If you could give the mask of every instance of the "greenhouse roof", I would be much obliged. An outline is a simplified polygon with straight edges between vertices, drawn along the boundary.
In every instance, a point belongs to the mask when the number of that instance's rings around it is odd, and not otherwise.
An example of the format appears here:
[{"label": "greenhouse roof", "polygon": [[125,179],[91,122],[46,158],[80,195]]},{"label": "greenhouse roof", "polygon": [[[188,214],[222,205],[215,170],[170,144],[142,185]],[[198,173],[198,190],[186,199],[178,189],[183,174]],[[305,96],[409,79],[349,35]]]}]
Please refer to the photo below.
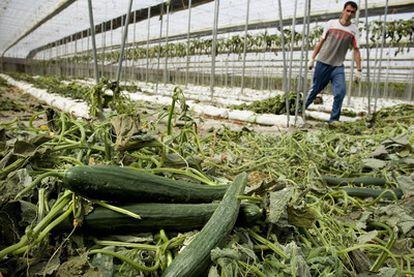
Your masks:
[{"label": "greenhouse roof", "polygon": [[[88,4],[87,0],[70,1],[44,0],[8,0],[0,2],[0,52],[2,53],[6,50],[5,56],[16,57],[26,57],[32,50],[46,45],[89,28]],[[219,28],[244,25],[246,15],[247,0],[221,0],[220,4],[219,19]],[[94,17],[94,22],[96,26],[126,14],[129,1],[125,0],[110,1],[106,0],[92,1]],[[250,9],[249,20],[250,24],[278,21],[278,0],[263,0],[261,1],[250,1]],[[212,30],[213,21],[214,1],[204,0],[197,3],[205,3],[192,8],[191,32]],[[312,1],[311,8],[311,13],[317,21],[319,15],[323,21],[323,14],[339,13],[342,9],[344,1],[330,0],[323,1]],[[168,33],[172,36],[187,33],[188,12],[184,10],[176,12],[172,10],[170,15]],[[393,18],[409,18],[413,16],[412,8],[414,5],[413,1],[406,1],[395,0],[389,2],[389,14],[394,14]],[[128,42],[145,40],[147,36],[147,28],[148,22],[146,19],[130,26],[135,32],[128,37]],[[106,46],[113,44],[119,46],[121,35],[121,29],[117,28],[111,35],[111,40],[107,40],[110,33],[97,35],[97,42],[105,40]],[[147,8],[156,6],[166,1],[156,0],[133,1],[132,11],[143,10]],[[149,24],[150,38],[154,39],[159,37],[160,22],[159,17],[152,17]],[[293,18],[295,1],[282,1],[282,12],[284,18]],[[384,0],[369,0],[369,9],[380,8],[386,4]],[[298,0],[297,7],[297,16],[302,18],[304,10],[305,0]],[[166,35],[167,30],[164,26],[163,34]],[[171,1],[175,3],[184,3],[181,1]],[[364,9],[363,2],[360,7]],[[198,2],[193,0],[193,4]]]}]

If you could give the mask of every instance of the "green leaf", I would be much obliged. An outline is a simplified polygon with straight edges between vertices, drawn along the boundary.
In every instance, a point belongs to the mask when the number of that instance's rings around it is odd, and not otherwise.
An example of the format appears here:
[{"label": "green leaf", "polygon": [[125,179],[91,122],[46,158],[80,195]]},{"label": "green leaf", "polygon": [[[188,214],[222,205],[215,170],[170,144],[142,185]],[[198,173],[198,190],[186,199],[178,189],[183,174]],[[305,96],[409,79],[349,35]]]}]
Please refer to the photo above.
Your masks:
[{"label": "green leaf", "polygon": [[398,176],[397,178],[397,182],[399,186],[399,187],[403,192],[404,194],[413,193],[414,193],[414,181],[411,177],[407,176]]},{"label": "green leaf", "polygon": [[376,169],[380,169],[384,168],[387,164],[385,161],[373,158],[362,159],[365,168]]},{"label": "green leaf", "polygon": [[317,218],[315,213],[311,208],[307,207],[302,207],[298,208],[296,207],[288,206],[287,213],[288,211],[288,219],[289,223],[298,227],[308,228],[312,227]]},{"label": "green leaf", "polygon": [[274,192],[269,193],[269,199],[270,203],[269,204],[268,221],[271,223],[276,224],[282,216],[284,214],[286,214],[287,210],[287,206],[293,195],[294,189],[291,187],[287,187],[282,190]]}]

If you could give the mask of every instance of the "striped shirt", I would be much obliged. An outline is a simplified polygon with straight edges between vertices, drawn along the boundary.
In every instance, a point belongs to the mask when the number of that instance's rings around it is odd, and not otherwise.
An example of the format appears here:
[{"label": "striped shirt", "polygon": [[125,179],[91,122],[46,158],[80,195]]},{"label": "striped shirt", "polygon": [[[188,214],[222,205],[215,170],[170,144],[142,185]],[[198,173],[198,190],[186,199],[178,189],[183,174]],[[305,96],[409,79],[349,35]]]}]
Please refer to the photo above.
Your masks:
[{"label": "striped shirt", "polygon": [[347,26],[342,25],[339,19],[328,20],[321,38],[326,40],[325,41],[320,50],[317,60],[323,63],[328,64],[334,66],[341,66],[343,63],[348,49],[359,49],[358,34],[358,30],[356,24],[351,24]]}]

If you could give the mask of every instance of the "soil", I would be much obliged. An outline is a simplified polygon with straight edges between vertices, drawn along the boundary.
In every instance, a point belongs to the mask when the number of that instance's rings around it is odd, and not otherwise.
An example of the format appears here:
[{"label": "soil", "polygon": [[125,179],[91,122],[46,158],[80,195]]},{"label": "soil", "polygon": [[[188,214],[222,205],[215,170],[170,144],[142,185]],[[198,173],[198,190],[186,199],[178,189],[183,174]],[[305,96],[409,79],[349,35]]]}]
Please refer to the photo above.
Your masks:
[{"label": "soil", "polygon": [[[37,99],[17,88],[12,86],[0,86],[0,123],[4,123],[11,122],[17,119],[22,122],[28,123],[32,115],[47,108],[46,103],[42,103]],[[34,125],[37,126],[46,123],[41,118],[34,121]]]}]

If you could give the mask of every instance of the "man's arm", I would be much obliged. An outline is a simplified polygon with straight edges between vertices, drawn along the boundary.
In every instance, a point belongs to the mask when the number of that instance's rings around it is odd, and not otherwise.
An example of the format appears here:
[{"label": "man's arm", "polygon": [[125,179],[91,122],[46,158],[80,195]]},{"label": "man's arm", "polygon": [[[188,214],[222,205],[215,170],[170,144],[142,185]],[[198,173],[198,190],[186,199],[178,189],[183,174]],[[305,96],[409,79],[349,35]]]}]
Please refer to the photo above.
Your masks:
[{"label": "man's arm", "polygon": [[322,37],[316,45],[312,54],[311,59],[314,60],[315,60],[317,55],[319,54],[320,50],[322,47],[325,41],[324,37],[323,39]]},{"label": "man's arm", "polygon": [[321,38],[318,43],[317,43],[311,56],[311,58],[308,63],[308,67],[310,70],[314,67],[314,63],[317,55],[319,54],[320,50],[322,47],[325,41],[325,38]]},{"label": "man's arm", "polygon": [[354,58],[356,65],[357,70],[360,71],[362,70],[361,63],[361,59],[360,50],[357,48],[356,48],[352,51],[354,52],[353,55],[354,53]]}]

